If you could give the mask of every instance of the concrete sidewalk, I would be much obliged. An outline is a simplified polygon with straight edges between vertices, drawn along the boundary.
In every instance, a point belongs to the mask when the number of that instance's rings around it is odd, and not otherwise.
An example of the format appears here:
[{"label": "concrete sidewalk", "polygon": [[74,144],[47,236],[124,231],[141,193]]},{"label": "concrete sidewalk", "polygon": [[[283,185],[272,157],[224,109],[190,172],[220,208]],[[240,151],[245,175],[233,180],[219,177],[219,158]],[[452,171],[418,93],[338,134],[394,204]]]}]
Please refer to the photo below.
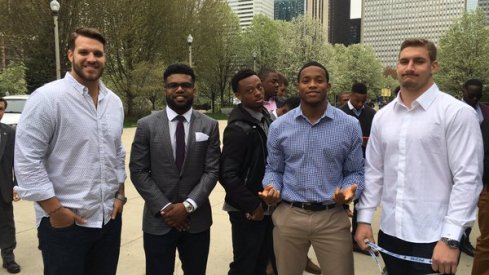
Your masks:
[{"label": "concrete sidewalk", "polygon": [[[128,176],[126,183],[126,193],[128,201],[124,209],[123,217],[122,240],[118,271],[119,275],[140,275],[145,274],[145,260],[142,236],[142,211],[144,202],[132,185]],[[207,271],[208,275],[222,275],[227,274],[229,264],[232,258],[232,248],[230,226],[227,213],[221,210],[223,204],[225,192],[218,183],[211,196],[214,223],[211,229],[211,243]],[[43,274],[43,266],[40,252],[37,248],[38,243],[33,206],[32,202],[21,201],[14,204],[18,246],[15,252],[17,261],[22,267],[21,274]],[[357,275],[376,275],[381,274],[370,256],[354,253],[355,261],[355,271]],[[457,274],[470,275],[473,259],[464,254],[462,254]],[[135,128],[125,128],[123,136],[123,141],[127,151],[127,165],[129,161],[130,148],[134,136]],[[471,235],[471,241],[475,246],[475,238],[480,234],[477,226],[475,226]],[[373,225],[376,233],[378,230],[379,217],[377,213]],[[183,274],[179,261],[177,260],[175,274]],[[227,121],[220,121],[221,135]],[[0,275],[8,274],[5,269],[0,268]],[[309,254],[316,263],[314,253],[311,249]]]}]

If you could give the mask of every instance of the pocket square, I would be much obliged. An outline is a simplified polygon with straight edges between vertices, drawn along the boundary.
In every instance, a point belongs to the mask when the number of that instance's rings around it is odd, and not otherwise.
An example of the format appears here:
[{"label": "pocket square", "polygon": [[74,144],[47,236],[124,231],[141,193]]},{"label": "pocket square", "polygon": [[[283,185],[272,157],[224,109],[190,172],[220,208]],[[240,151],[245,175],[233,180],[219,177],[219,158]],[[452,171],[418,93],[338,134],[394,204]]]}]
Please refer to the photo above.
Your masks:
[{"label": "pocket square", "polygon": [[207,141],[209,138],[210,137],[206,134],[201,132],[197,132],[195,133],[196,137],[195,135],[196,142],[198,142]]}]

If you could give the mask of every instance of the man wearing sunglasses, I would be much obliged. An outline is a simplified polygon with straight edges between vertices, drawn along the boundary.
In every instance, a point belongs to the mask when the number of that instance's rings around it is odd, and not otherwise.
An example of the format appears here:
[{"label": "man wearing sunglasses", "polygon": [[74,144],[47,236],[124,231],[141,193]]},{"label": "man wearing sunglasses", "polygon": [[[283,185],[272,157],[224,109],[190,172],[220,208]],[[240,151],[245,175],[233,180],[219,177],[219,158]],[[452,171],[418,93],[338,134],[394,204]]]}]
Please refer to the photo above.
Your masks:
[{"label": "man wearing sunglasses", "polygon": [[205,274],[210,242],[210,227],[212,223],[211,208],[208,198],[218,179],[220,148],[218,122],[192,109],[195,92],[195,77],[193,69],[183,64],[172,64],[164,72],[165,93],[167,106],[164,110],[140,119],[132,146],[130,165],[131,179],[137,190],[145,201],[143,220],[144,246],[146,257],[146,275],[169,275],[174,273],[175,250],[178,249],[183,271],[187,274]]}]

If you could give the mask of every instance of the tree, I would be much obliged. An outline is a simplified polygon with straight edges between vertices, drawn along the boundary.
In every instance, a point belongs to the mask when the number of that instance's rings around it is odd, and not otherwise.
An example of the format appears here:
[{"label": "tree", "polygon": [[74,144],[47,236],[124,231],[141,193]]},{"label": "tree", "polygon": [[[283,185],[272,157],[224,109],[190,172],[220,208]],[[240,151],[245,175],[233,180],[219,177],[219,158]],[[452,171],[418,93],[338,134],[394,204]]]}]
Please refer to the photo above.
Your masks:
[{"label": "tree", "polygon": [[471,78],[477,78],[481,80],[485,83],[489,83],[489,29],[485,26],[486,20],[486,14],[479,8],[472,12],[465,13],[460,19],[456,21],[448,31],[440,38],[438,59],[440,67],[439,71],[435,76],[435,80],[442,90],[455,95],[461,95],[462,86],[465,81]]},{"label": "tree", "polygon": [[355,44],[347,47],[337,43],[334,47],[335,53],[334,51],[333,71],[331,76],[332,88],[333,93],[337,94],[343,91],[349,91],[353,83],[362,82],[369,88],[369,97],[374,97],[378,95],[382,87],[383,77],[383,71],[381,63],[376,57],[373,51],[370,47],[359,44]]},{"label": "tree", "polygon": [[21,63],[15,63],[9,65],[4,69],[0,71],[0,96],[4,96],[7,91],[10,95],[15,94],[26,94],[27,90],[25,78],[25,66]]}]

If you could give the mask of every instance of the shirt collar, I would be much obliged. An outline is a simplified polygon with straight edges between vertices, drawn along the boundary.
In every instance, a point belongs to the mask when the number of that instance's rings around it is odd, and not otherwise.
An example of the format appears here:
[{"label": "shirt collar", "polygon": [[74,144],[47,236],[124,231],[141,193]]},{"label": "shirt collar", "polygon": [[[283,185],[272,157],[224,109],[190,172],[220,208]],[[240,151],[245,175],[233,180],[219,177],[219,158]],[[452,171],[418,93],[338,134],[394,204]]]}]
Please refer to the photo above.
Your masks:
[{"label": "shirt collar", "polygon": [[[332,119],[330,120],[334,119],[335,115],[334,107],[328,102],[327,105],[326,110],[321,116],[321,117],[317,123],[318,123],[325,118]],[[299,107],[292,110],[294,119],[301,117],[307,121],[309,122],[308,118],[303,114],[301,106],[299,106]]]},{"label": "shirt collar", "polygon": [[262,119],[264,115],[262,114],[264,113],[258,112],[256,111],[246,107],[243,104],[242,106],[252,117],[260,122],[261,122]]},{"label": "shirt collar", "polygon": [[[414,108],[418,106],[419,106],[425,110],[427,110],[429,107],[434,101],[437,95],[440,91],[436,83],[432,83],[434,84],[427,90],[417,98],[413,101],[412,107]],[[405,106],[401,99],[400,94],[402,93],[398,93],[394,103],[394,108],[398,105],[402,106],[406,107]]]},{"label": "shirt collar", "polygon": [[[179,114],[177,113],[168,106],[166,108],[166,113],[169,121],[173,121]],[[188,122],[190,122],[191,117],[193,109],[192,106],[188,111],[181,115],[185,118],[185,120]]]},{"label": "shirt collar", "polygon": [[[88,88],[82,84],[77,81],[72,75],[70,72],[66,72],[64,80],[65,78],[73,87],[76,91],[82,94],[88,94]],[[108,92],[106,87],[102,81],[100,79],[99,84],[99,99],[102,99]]]}]

